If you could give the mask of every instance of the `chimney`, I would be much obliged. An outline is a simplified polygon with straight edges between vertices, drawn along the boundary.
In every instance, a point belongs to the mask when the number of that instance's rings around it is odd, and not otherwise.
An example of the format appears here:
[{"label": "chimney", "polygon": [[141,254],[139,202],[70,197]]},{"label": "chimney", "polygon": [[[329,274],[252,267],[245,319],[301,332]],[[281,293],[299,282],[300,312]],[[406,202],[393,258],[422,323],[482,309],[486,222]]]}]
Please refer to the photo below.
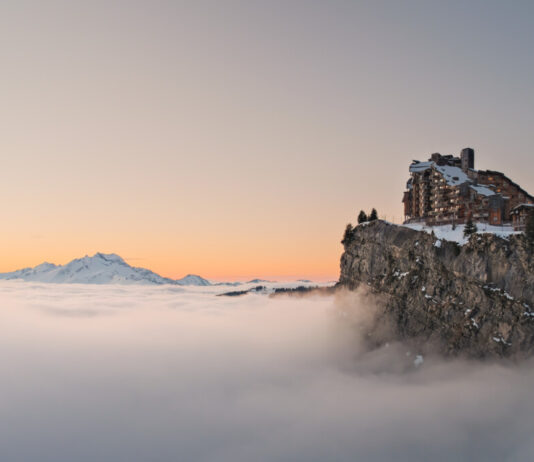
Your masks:
[{"label": "chimney", "polygon": [[429,159],[437,164],[439,164],[441,160],[441,154],[437,153],[433,153]]},{"label": "chimney", "polygon": [[463,171],[467,173],[468,169],[474,169],[474,149],[470,148],[464,148],[461,152],[461,167]]}]

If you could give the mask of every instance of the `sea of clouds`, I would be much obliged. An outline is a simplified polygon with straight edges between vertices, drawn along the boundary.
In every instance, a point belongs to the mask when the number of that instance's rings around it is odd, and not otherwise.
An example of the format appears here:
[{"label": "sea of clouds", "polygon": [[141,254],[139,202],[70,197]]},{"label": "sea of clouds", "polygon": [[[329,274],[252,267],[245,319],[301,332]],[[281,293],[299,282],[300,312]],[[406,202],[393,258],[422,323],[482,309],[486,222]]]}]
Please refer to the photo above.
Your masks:
[{"label": "sea of clouds", "polygon": [[357,294],[342,294],[336,297],[268,297],[257,293],[235,298],[214,296],[221,288],[62,285],[1,281],[0,286],[0,461],[5,462],[145,462],[208,461],[212,462],[335,461],[523,461],[534,459],[534,369],[531,363],[501,364],[427,358],[417,367],[413,364],[417,353],[398,343],[369,352],[364,346],[365,326],[373,312],[368,299]]}]

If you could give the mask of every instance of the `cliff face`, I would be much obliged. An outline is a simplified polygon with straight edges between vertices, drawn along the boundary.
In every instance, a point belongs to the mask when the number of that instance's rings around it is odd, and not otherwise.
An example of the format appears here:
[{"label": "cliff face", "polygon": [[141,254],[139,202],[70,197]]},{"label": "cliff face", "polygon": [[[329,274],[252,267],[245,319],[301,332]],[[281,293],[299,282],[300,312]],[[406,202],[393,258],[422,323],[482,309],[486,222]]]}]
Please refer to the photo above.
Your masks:
[{"label": "cliff face", "polygon": [[391,336],[399,339],[416,341],[422,349],[437,348],[441,353],[477,357],[514,357],[528,355],[534,351],[534,255],[523,236],[512,236],[506,240],[490,234],[474,235],[464,247],[449,241],[438,241],[433,235],[380,221],[375,221],[355,228],[344,244],[345,250],[341,259],[340,285],[352,289],[364,284],[373,292],[381,295],[375,327],[386,324],[392,327]]}]

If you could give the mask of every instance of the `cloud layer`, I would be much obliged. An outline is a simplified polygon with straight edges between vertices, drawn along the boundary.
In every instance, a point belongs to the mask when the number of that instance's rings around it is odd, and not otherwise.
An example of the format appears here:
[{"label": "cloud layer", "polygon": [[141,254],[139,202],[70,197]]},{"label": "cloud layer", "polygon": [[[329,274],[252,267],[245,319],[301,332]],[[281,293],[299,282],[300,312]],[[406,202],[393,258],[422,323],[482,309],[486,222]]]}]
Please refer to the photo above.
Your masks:
[{"label": "cloud layer", "polygon": [[0,363],[3,369],[0,384],[0,460],[9,462],[178,461],[300,461],[529,460],[534,454],[532,438],[534,373],[531,365],[483,364],[427,358],[418,369],[412,364],[416,353],[397,343],[369,353],[362,348],[361,327],[371,312],[367,301],[352,295],[336,300],[330,297],[291,299],[250,295],[238,298],[214,297],[213,289],[185,290],[173,287],[61,286],[29,283],[1,282],[0,287]]}]

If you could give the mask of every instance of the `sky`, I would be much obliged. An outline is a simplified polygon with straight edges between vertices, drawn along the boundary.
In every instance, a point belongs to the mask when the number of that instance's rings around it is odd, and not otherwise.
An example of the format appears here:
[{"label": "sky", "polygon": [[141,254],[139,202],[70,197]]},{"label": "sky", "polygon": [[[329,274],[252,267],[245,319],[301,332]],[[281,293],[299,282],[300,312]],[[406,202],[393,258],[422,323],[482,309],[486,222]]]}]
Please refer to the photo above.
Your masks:
[{"label": "sky", "polygon": [[399,223],[402,215],[401,199],[411,159],[426,159],[430,153],[457,154],[468,145],[476,150],[476,167],[501,170],[530,192],[534,191],[532,140],[534,121],[534,4],[529,1],[296,1],[42,1],[4,0],[0,6],[0,57],[2,65],[0,92],[0,194],[3,200],[0,233],[0,271],[9,271],[47,261],[61,264],[94,252],[118,253],[132,265],[147,267],[167,277],[181,277],[190,272],[214,279],[238,279],[247,277],[337,279],[342,248],[340,242],[346,223],[356,221],[358,210],[377,207],[380,217]]}]

